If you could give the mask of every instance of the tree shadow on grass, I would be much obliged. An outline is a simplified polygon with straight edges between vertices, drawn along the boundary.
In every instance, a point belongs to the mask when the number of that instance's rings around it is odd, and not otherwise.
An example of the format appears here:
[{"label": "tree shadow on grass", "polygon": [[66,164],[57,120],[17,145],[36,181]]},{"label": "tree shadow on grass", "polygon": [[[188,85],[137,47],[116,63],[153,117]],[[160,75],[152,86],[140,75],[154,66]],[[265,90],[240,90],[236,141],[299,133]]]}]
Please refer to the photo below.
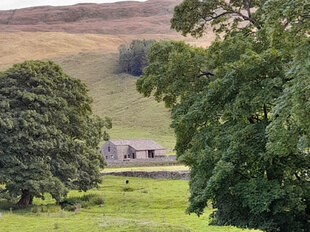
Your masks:
[{"label": "tree shadow on grass", "polygon": [[0,201],[0,212],[5,213],[10,213],[14,214],[23,215],[31,213],[35,214],[46,213],[55,213],[61,211],[61,207],[60,206],[55,204],[37,205],[20,206],[16,204],[16,202],[11,201],[3,199],[1,200]]}]

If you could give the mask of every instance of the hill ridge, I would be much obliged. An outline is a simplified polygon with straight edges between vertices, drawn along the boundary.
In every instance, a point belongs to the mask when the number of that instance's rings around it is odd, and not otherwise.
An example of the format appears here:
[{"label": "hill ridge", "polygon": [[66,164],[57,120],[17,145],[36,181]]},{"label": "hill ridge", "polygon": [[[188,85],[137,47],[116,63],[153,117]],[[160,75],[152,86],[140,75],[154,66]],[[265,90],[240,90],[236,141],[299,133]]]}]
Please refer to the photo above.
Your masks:
[{"label": "hill ridge", "polygon": [[94,3],[81,3],[69,6],[39,6],[12,10],[0,11],[0,31],[5,32],[25,31],[34,32],[39,31],[79,33],[119,34],[149,34],[147,33],[171,34],[176,33],[170,29],[170,19],[173,13],[173,8],[182,0],[150,0],[145,2],[131,1],[98,4]]}]

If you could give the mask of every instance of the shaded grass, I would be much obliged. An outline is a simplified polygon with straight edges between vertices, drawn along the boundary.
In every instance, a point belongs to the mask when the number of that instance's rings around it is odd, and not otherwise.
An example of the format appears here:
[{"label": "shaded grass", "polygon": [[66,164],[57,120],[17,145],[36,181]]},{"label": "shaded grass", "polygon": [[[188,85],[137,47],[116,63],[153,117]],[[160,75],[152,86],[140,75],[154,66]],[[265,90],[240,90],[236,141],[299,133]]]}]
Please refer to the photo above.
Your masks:
[{"label": "shaded grass", "polygon": [[60,202],[61,207],[66,210],[69,211],[74,211],[79,210],[82,208],[89,208],[93,206],[100,205],[100,206],[104,204],[104,197],[103,195],[95,194],[86,194],[82,196],[76,196],[70,197]]},{"label": "shaded grass", "polygon": [[[198,218],[196,215],[191,215],[185,214],[185,209],[187,205],[188,191],[188,182],[179,180],[160,180],[120,177],[105,176],[102,183],[99,188],[90,190],[87,194],[105,195],[105,202],[103,207],[97,206],[93,206],[87,209],[82,209],[78,212],[69,212],[61,210],[54,213],[33,213],[28,209],[10,211],[1,209],[0,203],[0,210],[3,214],[0,223],[1,232],[22,231],[28,232],[37,231],[110,231],[116,232],[123,231],[163,231],[228,232],[251,231],[249,230],[243,230],[232,227],[208,226],[208,218],[212,210],[208,208],[205,210],[205,214]],[[40,205],[52,201],[51,197],[46,195],[46,200],[35,199],[33,204]],[[68,196],[70,198],[83,197],[86,193],[75,191],[71,191]],[[127,178],[130,184],[124,184]],[[125,187],[131,191],[124,191]]]}]

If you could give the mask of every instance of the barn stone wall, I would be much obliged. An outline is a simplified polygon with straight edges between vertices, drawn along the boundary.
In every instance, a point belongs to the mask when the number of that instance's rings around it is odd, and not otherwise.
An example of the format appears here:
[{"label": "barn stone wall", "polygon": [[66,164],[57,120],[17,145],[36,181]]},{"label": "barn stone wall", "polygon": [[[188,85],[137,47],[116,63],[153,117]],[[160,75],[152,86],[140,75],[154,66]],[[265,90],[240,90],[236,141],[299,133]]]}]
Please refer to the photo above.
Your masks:
[{"label": "barn stone wall", "polygon": [[147,151],[136,151],[136,155],[137,159],[147,159],[148,155],[147,157]]},{"label": "barn stone wall", "polygon": [[100,150],[100,153],[104,155],[106,160],[115,159],[117,160],[118,159],[117,154],[117,148],[114,144],[109,141],[108,140]]},{"label": "barn stone wall", "polygon": [[166,157],[166,150],[162,149],[164,150],[155,150],[154,155],[156,158]]},{"label": "barn stone wall", "polygon": [[162,179],[174,179],[189,180],[190,171],[154,171],[150,172],[144,171],[125,171],[123,172],[115,172],[105,173],[101,173],[102,176],[111,175],[116,176],[135,177],[143,178]]},{"label": "barn stone wall", "polygon": [[136,150],[129,146],[129,151],[130,159],[133,159],[134,156],[136,160],[137,158]]},{"label": "barn stone wall", "polygon": [[[116,145],[109,141],[107,141],[99,151],[100,153],[104,155],[106,160],[117,160],[121,161],[130,159],[132,160],[134,156],[136,160],[143,159],[150,160],[153,158],[148,158],[148,150],[136,150],[132,147],[127,145]],[[166,156],[166,152],[165,148],[160,150],[153,150],[154,152],[154,158],[165,158]]]},{"label": "barn stone wall", "polygon": [[119,156],[118,159],[121,160],[125,159],[126,156],[126,160],[128,158],[129,150],[129,146],[127,145],[120,145],[118,146],[117,147],[117,152]]}]

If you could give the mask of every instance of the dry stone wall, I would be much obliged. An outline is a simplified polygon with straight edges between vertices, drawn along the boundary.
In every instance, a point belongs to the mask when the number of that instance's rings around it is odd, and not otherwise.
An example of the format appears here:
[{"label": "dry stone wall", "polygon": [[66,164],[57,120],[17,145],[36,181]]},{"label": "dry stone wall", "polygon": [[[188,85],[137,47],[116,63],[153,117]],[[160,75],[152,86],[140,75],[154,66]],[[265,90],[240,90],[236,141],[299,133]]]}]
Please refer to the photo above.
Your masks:
[{"label": "dry stone wall", "polygon": [[116,172],[102,173],[103,176],[108,175],[118,176],[133,177],[145,178],[160,179],[174,179],[185,180],[189,180],[189,171],[154,171],[150,172],[144,171],[126,171],[122,172]]}]

